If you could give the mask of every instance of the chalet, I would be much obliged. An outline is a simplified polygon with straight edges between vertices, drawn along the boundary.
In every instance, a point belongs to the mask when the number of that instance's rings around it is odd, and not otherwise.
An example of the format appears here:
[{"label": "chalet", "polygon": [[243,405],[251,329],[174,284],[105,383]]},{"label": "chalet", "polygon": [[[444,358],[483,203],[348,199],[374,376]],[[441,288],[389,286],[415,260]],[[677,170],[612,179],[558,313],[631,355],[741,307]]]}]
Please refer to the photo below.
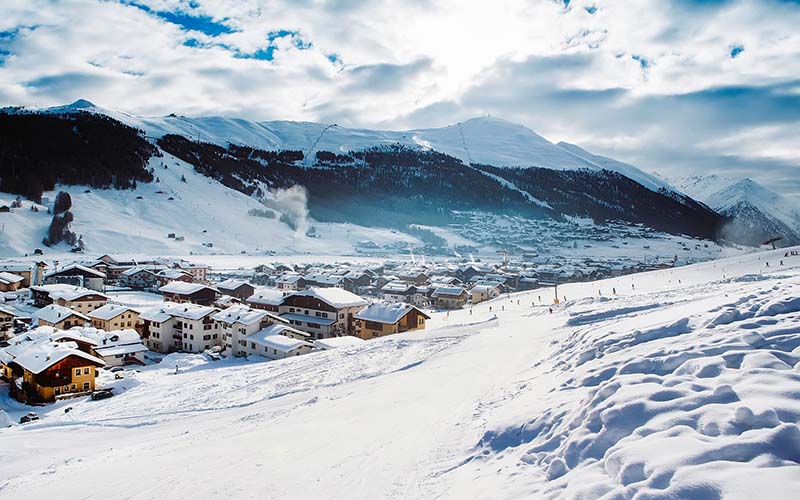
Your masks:
[{"label": "chalet", "polygon": [[367,287],[371,286],[375,274],[368,270],[364,270],[360,271],[356,270],[352,270],[343,275],[342,287],[347,290],[354,293],[359,292]]},{"label": "chalet", "polygon": [[78,349],[77,343],[68,342],[41,341],[43,342],[32,342],[11,361],[12,371],[15,364],[22,372],[22,384],[12,383],[11,395],[23,402],[36,403],[50,402],[67,397],[73,397],[91,393],[95,387],[96,369],[105,365],[102,360]]},{"label": "chalet", "polygon": [[88,267],[90,267],[106,274],[109,281],[124,281],[124,273],[132,268],[141,267],[157,266],[156,262],[152,260],[145,260],[132,255],[126,255],[116,254],[112,255],[106,254],[99,258]]},{"label": "chalet", "polygon": [[135,329],[140,327],[139,313],[135,310],[127,306],[115,304],[107,304],[90,312],[86,315],[90,318],[93,327],[101,330],[110,331],[129,329]]},{"label": "chalet", "polygon": [[498,297],[500,294],[500,290],[497,285],[491,284],[480,284],[471,288],[469,291],[472,303],[475,304]]},{"label": "chalet", "polygon": [[33,264],[0,264],[0,271],[12,273],[23,277],[23,280],[20,286],[24,289],[33,285],[41,285],[43,282],[44,269],[48,266],[43,262],[37,262]]},{"label": "chalet", "polygon": [[162,265],[155,264],[151,265],[140,265],[129,268],[121,273],[121,284],[132,289],[153,289],[159,286],[159,282],[157,274],[166,268]]},{"label": "chalet", "polygon": [[99,291],[103,290],[106,278],[105,274],[94,269],[75,263],[73,263],[59,270],[49,272],[44,275],[44,280],[45,284],[69,284],[83,287]]},{"label": "chalet", "polygon": [[344,277],[342,276],[323,273],[314,273],[312,274],[307,274],[303,276],[304,283],[304,287],[315,287],[319,288],[334,287],[344,288]]},{"label": "chalet", "polygon": [[92,329],[93,332],[85,331],[84,335],[88,337],[93,337],[97,343],[93,350],[93,354],[98,358],[102,359],[107,366],[142,365],[146,364],[144,356],[148,349],[143,343],[141,338],[138,332],[132,329],[126,329],[107,332],[107,331]]},{"label": "chalet", "polygon": [[368,303],[359,296],[340,288],[313,288],[308,290],[293,293],[285,297],[279,308],[280,315],[292,325],[299,329],[312,334],[313,338],[318,339],[351,334],[353,330],[353,315],[365,307]]},{"label": "chalet", "polygon": [[275,281],[276,287],[281,290],[290,291],[294,291],[301,290],[306,288],[306,283],[302,275],[295,274],[285,274],[278,277]]},{"label": "chalet", "polygon": [[50,294],[75,290],[89,290],[83,288],[65,284],[52,284],[50,285],[40,285],[32,286],[30,290],[34,303],[37,308],[41,308],[53,303],[54,299]]},{"label": "chalet", "polygon": [[162,286],[159,290],[163,295],[165,301],[179,303],[190,303],[208,306],[214,303],[219,294],[215,288],[199,283],[189,283],[178,281],[174,281]]},{"label": "chalet", "polygon": [[256,289],[255,293],[246,299],[246,303],[253,308],[275,312],[279,312],[279,307],[283,301],[286,292],[273,287],[264,287]]},{"label": "chalet", "polygon": [[14,330],[14,321],[17,315],[14,311],[9,308],[0,305],[0,341],[2,341],[13,336]]},{"label": "chalet", "polygon": [[393,281],[383,286],[381,289],[384,299],[388,302],[401,302],[406,301],[406,298],[417,293],[417,289],[413,284],[403,281]]},{"label": "chalet", "polygon": [[79,287],[73,287],[70,289],[66,288],[50,292],[49,296],[53,304],[69,308],[80,313],[86,314],[107,304],[108,298],[105,294],[88,289]]},{"label": "chalet", "polygon": [[280,359],[305,354],[312,351],[315,347],[310,342],[298,338],[298,331],[285,324],[275,323],[246,337],[237,348],[237,356],[249,356],[256,355],[270,359]]},{"label": "chalet", "polygon": [[399,280],[404,281],[418,285],[422,285],[426,284],[429,280],[429,276],[423,272],[419,271],[409,271],[405,272],[398,273]]},{"label": "chalet", "polygon": [[400,302],[396,303],[374,303],[355,314],[355,335],[360,338],[366,340],[371,338],[425,328],[425,323],[430,317],[414,306],[409,304]]},{"label": "chalet", "polygon": [[275,314],[265,310],[251,308],[247,306],[235,305],[217,313],[212,317],[220,324],[220,329],[227,353],[234,356],[247,356],[246,344],[247,337],[274,324],[288,324],[288,321]]},{"label": "chalet", "polygon": [[165,269],[156,273],[156,279],[158,286],[163,286],[173,281],[177,281],[189,283],[195,282],[193,276],[188,272],[178,269]]},{"label": "chalet", "polygon": [[37,326],[50,326],[58,329],[67,330],[74,326],[84,326],[91,321],[87,316],[63,306],[52,304],[37,311],[34,315],[38,321]]},{"label": "chalet", "polygon": [[0,292],[16,291],[20,289],[25,280],[22,276],[8,272],[0,271]]},{"label": "chalet", "polygon": [[252,296],[255,291],[255,287],[247,282],[242,280],[229,279],[215,285],[221,294],[235,297],[241,300],[245,300],[251,296]]},{"label": "chalet", "polygon": [[187,272],[192,276],[194,282],[203,283],[207,283],[207,274],[209,267],[208,265],[181,261],[173,264],[173,268]]},{"label": "chalet", "polygon": [[475,276],[479,276],[485,274],[485,271],[478,267],[474,265],[464,265],[455,270],[454,275],[456,277],[462,282],[464,283],[468,282],[471,278]]},{"label": "chalet", "polygon": [[95,345],[93,340],[82,336],[79,332],[59,330],[49,326],[35,328],[25,333],[15,336],[8,340],[8,346],[0,349],[0,377],[6,380],[12,380],[22,376],[22,370],[17,366],[12,364],[13,359],[25,352],[28,347],[34,343],[49,342],[71,342],[80,350],[90,355]]},{"label": "chalet", "polygon": [[222,346],[223,342],[220,331],[220,324],[212,317],[220,310],[211,307],[189,303],[166,302],[160,305],[143,312],[139,316],[144,323],[143,333],[144,343],[150,350],[161,353],[180,351],[199,353],[216,346]]},{"label": "chalet", "polygon": [[462,287],[437,287],[431,295],[436,307],[448,309],[456,309],[461,307],[466,304],[468,297],[467,291]]}]

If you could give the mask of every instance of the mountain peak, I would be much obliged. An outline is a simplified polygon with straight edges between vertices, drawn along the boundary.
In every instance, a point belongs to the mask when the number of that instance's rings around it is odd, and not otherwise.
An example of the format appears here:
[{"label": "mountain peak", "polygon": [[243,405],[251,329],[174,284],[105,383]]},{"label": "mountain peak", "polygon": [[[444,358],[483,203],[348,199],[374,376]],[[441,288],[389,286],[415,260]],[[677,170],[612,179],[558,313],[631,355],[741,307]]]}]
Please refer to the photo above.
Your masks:
[{"label": "mountain peak", "polygon": [[78,109],[96,108],[95,104],[88,100],[80,98],[73,102],[68,105],[64,106],[65,108]]}]

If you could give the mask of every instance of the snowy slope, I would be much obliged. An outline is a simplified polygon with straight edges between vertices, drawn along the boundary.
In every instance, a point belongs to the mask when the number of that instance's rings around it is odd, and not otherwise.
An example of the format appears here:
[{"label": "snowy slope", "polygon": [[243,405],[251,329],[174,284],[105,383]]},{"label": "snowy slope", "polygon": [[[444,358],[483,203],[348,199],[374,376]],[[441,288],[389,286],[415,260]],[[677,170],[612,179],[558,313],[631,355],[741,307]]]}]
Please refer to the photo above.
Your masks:
[{"label": "snowy slope", "polygon": [[[352,225],[326,225],[319,238],[308,238],[303,231],[297,232],[278,220],[247,215],[250,209],[265,209],[261,203],[195,171],[194,167],[164,152],[163,158],[152,157],[149,166],[155,169],[159,182],[139,183],[135,190],[88,189],[84,186],[58,186],[57,191],[67,191],[72,196],[74,220],[72,230],[83,237],[87,252],[104,253],[115,249],[133,253],[155,255],[185,255],[191,253],[225,252],[229,253],[269,251],[288,253],[348,254],[353,252],[353,245],[360,240],[371,240],[380,245],[391,243],[419,244],[413,237],[386,230],[366,228]],[[0,256],[14,256],[32,252],[34,248],[43,248],[42,239],[52,217],[46,213],[47,207],[41,205],[39,213],[30,211],[31,202],[23,200],[23,208],[0,216]],[[15,195],[0,193],[0,204],[9,204]],[[184,241],[168,238],[169,232],[184,237]],[[52,202],[55,198],[55,191],[44,194]],[[62,246],[51,251],[65,251],[69,249]],[[211,242],[212,248],[202,244]]]},{"label": "snowy slope", "polygon": [[[124,372],[122,381],[103,371],[100,383],[116,386],[117,397],[99,402],[77,399],[38,409],[42,421],[0,430],[0,499],[65,497],[70,498],[293,498],[366,499],[389,498],[660,498],[791,499],[800,487],[800,373],[800,257],[784,257],[781,250],[605,281],[558,287],[563,301],[551,316],[546,309],[553,290],[538,290],[496,299],[467,310],[433,314],[428,330],[368,341],[361,345],[274,362],[225,361],[214,363],[194,355],[172,355],[159,365]],[[0,397],[0,405],[15,420],[28,409]]]},{"label": "snowy slope", "polygon": [[317,151],[344,152],[382,145],[399,144],[409,147],[432,149],[460,159],[467,164],[474,163],[503,167],[541,167],[553,169],[609,169],[627,176],[652,190],[662,188],[673,189],[666,182],[631,165],[608,158],[593,155],[573,145],[566,143],[554,144],[525,126],[492,117],[475,118],[444,127],[403,131],[374,130],[346,128],[333,124],[281,121],[254,122],[246,120],[220,117],[188,117],[171,115],[164,117],[139,117],[126,113],[98,107],[87,101],[81,100],[69,105],[46,109],[47,112],[92,111],[108,115],[131,126],[144,130],[151,137],[160,137],[166,134],[177,134],[188,138],[225,146],[230,143],[251,146],[268,150],[302,150],[309,158]]},{"label": "snowy slope", "polygon": [[[736,218],[746,216],[751,219],[760,218],[760,223],[785,236],[795,243],[800,241],[800,207],[796,203],[748,178],[738,179],[716,175],[687,177],[675,181],[675,185],[691,196],[703,202],[720,213]],[[783,234],[788,228],[793,234]]]}]

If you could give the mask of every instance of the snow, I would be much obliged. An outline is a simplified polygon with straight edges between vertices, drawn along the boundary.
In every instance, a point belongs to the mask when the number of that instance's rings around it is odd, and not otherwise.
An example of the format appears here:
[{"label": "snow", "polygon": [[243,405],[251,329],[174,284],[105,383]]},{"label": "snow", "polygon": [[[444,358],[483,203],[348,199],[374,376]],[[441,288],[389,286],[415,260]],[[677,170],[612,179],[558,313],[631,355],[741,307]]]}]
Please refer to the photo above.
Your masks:
[{"label": "snow", "polygon": [[[553,289],[540,289],[491,300],[463,310],[432,314],[426,330],[395,335],[279,361],[230,359],[214,362],[201,355],[172,354],[156,365],[124,371],[122,381],[101,370],[98,385],[115,387],[115,397],[102,401],[75,399],[36,409],[42,420],[0,430],[0,499],[65,497],[94,499],[125,498],[324,498],[337,499],[412,498],[462,499],[573,498],[657,498],[794,499],[800,486],[800,303],[800,258],[778,251],[755,253],[712,262],[601,281],[558,286],[561,304],[552,305]],[[7,400],[0,387],[0,404],[12,423],[30,409]],[[191,464],[192,474],[175,474],[175,463]]]},{"label": "snow", "polygon": [[383,303],[377,302],[358,312],[354,317],[361,320],[378,322],[388,324],[393,324],[398,322],[404,316],[413,309],[416,309],[412,305],[399,302],[393,303]]},{"label": "snow", "polygon": [[203,284],[178,281],[173,281],[159,288],[159,291],[163,293],[171,293],[185,295],[189,295],[205,289],[210,289],[214,290],[213,288]]},{"label": "snow", "polygon": [[35,313],[35,317],[39,320],[43,320],[54,324],[59,322],[72,316],[88,321],[90,321],[88,317],[78,312],[65,307],[54,304],[51,304],[40,309]]},{"label": "snow", "polygon": [[249,325],[260,321],[267,316],[273,317],[275,316],[264,310],[253,309],[249,307],[240,305],[233,305],[217,313],[212,317],[217,321],[224,322],[229,324],[240,323],[245,325]]},{"label": "snow", "polygon": [[[274,328],[268,326],[268,328],[252,334],[247,337],[247,341],[252,342],[273,349],[280,351],[285,353],[302,346],[312,346],[307,342],[301,340],[285,336],[279,333],[273,333]],[[288,327],[283,328],[287,329]]]},{"label": "snow", "polygon": [[93,275],[99,278],[104,278],[107,276],[105,274],[96,270],[82,265],[77,263],[73,263],[59,269],[55,269],[51,271],[44,274],[44,278],[55,275],[69,275],[65,273],[67,273],[74,270]]},{"label": "snow", "polygon": [[325,339],[318,339],[313,341],[314,346],[325,350],[341,348],[346,348],[362,346],[366,341],[358,337],[352,336],[343,336],[341,337],[333,337]]},{"label": "snow", "polygon": [[365,300],[359,296],[342,288],[313,288],[293,293],[289,296],[301,296],[314,298],[322,301],[338,309],[342,308],[359,306],[368,304]]},{"label": "snow", "polygon": [[253,295],[246,299],[248,303],[267,305],[277,306],[281,304],[285,294],[279,289],[272,287],[261,287],[256,289]]},{"label": "snow", "polygon": [[189,303],[185,303],[163,302],[163,303],[145,311],[140,314],[140,319],[145,321],[164,322],[168,320],[172,317],[177,317],[192,320],[197,320],[210,314],[218,312],[218,309],[209,306],[205,306]]},{"label": "snow", "polygon": [[25,350],[14,358],[14,362],[26,370],[34,374],[38,374],[44,371],[48,368],[71,356],[76,356],[88,361],[93,364],[103,366],[105,363],[101,360],[77,349],[77,345],[73,342],[33,342],[27,345]]},{"label": "snow", "polygon": [[121,314],[125,313],[132,310],[130,307],[112,303],[108,303],[88,313],[88,317],[101,320],[110,320]]}]

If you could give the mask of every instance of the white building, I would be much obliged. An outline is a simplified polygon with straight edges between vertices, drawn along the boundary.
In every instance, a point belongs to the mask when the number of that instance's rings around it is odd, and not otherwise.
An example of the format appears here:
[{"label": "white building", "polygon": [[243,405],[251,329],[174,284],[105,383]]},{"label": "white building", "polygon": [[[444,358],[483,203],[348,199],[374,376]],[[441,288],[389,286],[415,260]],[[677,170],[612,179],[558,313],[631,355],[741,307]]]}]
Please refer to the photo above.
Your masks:
[{"label": "white building", "polygon": [[315,347],[309,342],[290,336],[288,331],[295,330],[284,324],[276,323],[250,335],[244,340],[242,345],[237,346],[237,355],[242,356],[249,356],[256,355],[271,359],[280,359],[305,354],[311,352]]},{"label": "white building", "polygon": [[357,295],[340,288],[312,288],[307,290],[293,293],[285,297],[279,309],[281,317],[289,321],[292,326],[309,333],[316,339],[353,334],[353,316],[367,305],[367,301]]},{"label": "white building", "polygon": [[217,308],[188,303],[180,303],[166,302],[140,314],[140,318],[144,323],[144,343],[152,351],[163,353],[179,351],[199,353],[216,346],[223,346],[223,341],[219,323],[214,319],[214,315],[219,312]]},{"label": "white building", "polygon": [[214,318],[219,324],[227,355],[240,356],[247,355],[245,350],[247,338],[255,333],[275,324],[288,324],[288,321],[275,314],[265,310],[251,308],[244,305],[234,305],[215,314]]}]

